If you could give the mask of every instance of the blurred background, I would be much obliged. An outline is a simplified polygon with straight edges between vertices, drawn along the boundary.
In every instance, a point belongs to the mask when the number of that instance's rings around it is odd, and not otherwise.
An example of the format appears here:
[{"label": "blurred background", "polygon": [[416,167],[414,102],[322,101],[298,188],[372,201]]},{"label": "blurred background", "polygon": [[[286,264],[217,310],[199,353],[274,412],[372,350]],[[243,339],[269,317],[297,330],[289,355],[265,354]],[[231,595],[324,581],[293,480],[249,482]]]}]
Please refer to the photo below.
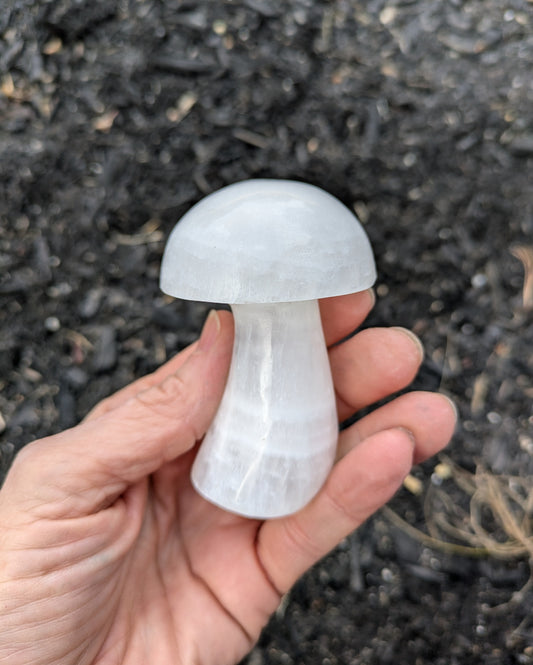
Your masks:
[{"label": "blurred background", "polygon": [[527,0],[285,0],[3,0],[0,16],[0,456],[4,473],[17,449],[29,441],[76,424],[96,402],[132,380],[151,371],[197,337],[207,306],[164,297],[157,284],[164,242],[179,217],[201,197],[227,184],[252,177],[289,178],[314,183],[335,195],[356,212],[372,241],[378,266],[377,304],[366,325],[402,325],[413,329],[425,343],[426,359],[414,387],[447,392],[459,406],[461,424],[445,456],[415,470],[394,500],[296,585],[245,662],[249,664],[496,664],[533,663],[531,563],[533,559],[533,324],[533,3]]}]

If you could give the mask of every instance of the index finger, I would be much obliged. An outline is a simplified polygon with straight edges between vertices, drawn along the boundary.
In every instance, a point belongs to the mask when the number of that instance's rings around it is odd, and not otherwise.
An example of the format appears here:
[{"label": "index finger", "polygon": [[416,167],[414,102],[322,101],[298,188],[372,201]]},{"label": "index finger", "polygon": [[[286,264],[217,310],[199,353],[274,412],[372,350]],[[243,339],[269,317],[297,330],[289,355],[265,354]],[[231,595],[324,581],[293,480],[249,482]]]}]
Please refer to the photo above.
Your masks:
[{"label": "index finger", "polygon": [[329,347],[339,342],[352,333],[362,324],[374,305],[375,301],[375,295],[372,288],[362,292],[322,299],[319,302],[323,328],[327,346]]},{"label": "index finger", "polygon": [[[147,389],[161,383],[168,377],[177,372],[180,368],[196,350],[197,346],[197,342],[195,341],[181,351],[175,356],[152,373],[144,376],[129,384],[100,402],[85,416],[84,421],[87,422],[95,419],[123,405],[126,401]],[[223,311],[218,311],[219,318],[224,322],[229,324],[230,318],[230,313]]]}]

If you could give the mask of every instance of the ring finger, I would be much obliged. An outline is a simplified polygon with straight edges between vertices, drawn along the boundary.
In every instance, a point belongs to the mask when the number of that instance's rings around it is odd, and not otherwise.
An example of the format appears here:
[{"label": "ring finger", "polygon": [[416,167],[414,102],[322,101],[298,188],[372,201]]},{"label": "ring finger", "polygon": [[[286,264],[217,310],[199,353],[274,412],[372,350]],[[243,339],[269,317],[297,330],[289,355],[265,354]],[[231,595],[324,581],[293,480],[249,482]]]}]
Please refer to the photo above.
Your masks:
[{"label": "ring finger", "polygon": [[337,399],[338,416],[341,422],[360,410],[409,385],[415,377],[423,358],[423,348],[416,335],[403,328],[375,328],[362,331],[341,344],[330,349],[329,356]]}]

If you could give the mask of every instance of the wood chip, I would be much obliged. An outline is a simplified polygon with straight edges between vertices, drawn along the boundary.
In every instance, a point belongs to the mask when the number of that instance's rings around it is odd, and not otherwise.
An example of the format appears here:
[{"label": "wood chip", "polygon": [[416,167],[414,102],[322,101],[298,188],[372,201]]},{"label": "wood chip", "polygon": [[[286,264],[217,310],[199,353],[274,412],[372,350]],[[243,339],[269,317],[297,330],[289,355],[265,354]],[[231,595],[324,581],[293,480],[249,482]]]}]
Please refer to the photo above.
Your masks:
[{"label": "wood chip", "polygon": [[55,37],[48,41],[44,46],[42,50],[43,54],[48,55],[53,55],[61,51],[63,44],[61,39]]},{"label": "wood chip", "polygon": [[137,234],[129,235],[117,233],[113,235],[113,241],[119,245],[128,246],[134,246],[160,242],[164,239],[164,235],[162,231],[155,230],[150,232],[141,232]]},{"label": "wood chip", "polygon": [[412,494],[416,496],[420,495],[423,490],[423,484],[419,479],[409,473],[405,478],[403,482],[403,486]]},{"label": "wood chip", "polygon": [[118,114],[118,110],[111,110],[101,115],[93,120],[92,125],[96,131],[105,132],[109,131],[113,125],[114,121]]},{"label": "wood chip", "polygon": [[10,74],[6,73],[2,79],[0,86],[0,92],[5,96],[9,98],[13,97],[15,92],[15,88],[13,80]]},{"label": "wood chip", "polygon": [[398,12],[397,8],[392,6],[387,6],[380,12],[379,17],[380,22],[384,25],[388,25],[394,22]]},{"label": "wood chip", "polygon": [[169,120],[174,123],[179,123],[188,115],[197,102],[198,98],[197,94],[189,90],[180,97],[175,107],[167,108],[166,115]]},{"label": "wood chip", "polygon": [[439,478],[443,480],[447,480],[451,478],[453,474],[453,469],[449,464],[445,463],[440,463],[435,466],[434,470],[434,474]]},{"label": "wood chip", "polygon": [[476,379],[474,383],[472,397],[470,407],[473,415],[478,415],[483,412],[486,402],[486,398],[489,386],[489,378],[485,373],[481,373]]},{"label": "wood chip", "polygon": [[239,140],[243,142],[258,148],[264,149],[269,146],[270,141],[267,137],[245,129],[243,128],[236,128],[233,132],[233,136]]}]

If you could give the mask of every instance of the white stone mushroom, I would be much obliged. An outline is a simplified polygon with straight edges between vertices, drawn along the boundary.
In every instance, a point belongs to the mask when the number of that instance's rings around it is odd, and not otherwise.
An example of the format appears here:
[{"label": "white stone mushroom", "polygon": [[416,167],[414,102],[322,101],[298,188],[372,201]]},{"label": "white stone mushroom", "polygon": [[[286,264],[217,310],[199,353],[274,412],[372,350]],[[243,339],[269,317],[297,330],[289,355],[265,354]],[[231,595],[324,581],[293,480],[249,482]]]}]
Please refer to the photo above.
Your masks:
[{"label": "white stone mushroom", "polygon": [[295,181],[258,179],[230,185],[206,197],[185,214],[171,233],[164,252],[161,269],[161,288],[166,293],[183,299],[231,304],[235,322],[235,339],[229,377],[218,412],[199,449],[191,474],[192,484],[203,497],[222,508],[252,518],[274,518],[295,512],[311,500],[324,482],[335,459],[338,427],[334,392],[317,299],[365,290],[373,284],[376,275],[372,251],[366,235],[354,214],[333,196],[314,186]]}]

